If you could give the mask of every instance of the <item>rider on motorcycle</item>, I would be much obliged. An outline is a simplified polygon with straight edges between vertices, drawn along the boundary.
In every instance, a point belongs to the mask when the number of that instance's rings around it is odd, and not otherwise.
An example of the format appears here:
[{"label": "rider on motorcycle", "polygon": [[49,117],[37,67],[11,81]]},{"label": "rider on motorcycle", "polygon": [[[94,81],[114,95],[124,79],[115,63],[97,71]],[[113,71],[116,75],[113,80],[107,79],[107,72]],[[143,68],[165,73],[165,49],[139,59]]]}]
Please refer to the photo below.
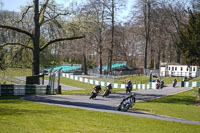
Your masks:
[{"label": "rider on motorcycle", "polygon": [[126,93],[129,93],[127,92],[131,93],[132,89],[132,81],[131,83],[130,79],[126,85]]},{"label": "rider on motorcycle", "polygon": [[109,85],[105,87],[105,90],[103,96],[104,97],[105,96],[109,96],[107,95],[111,94],[112,90],[112,84],[110,83]]},{"label": "rider on motorcycle", "polygon": [[99,93],[101,90],[101,85],[98,85],[93,88],[96,93]]},{"label": "rider on motorcycle", "polygon": [[99,95],[97,94],[100,93],[101,89],[101,85],[98,85],[93,88],[94,90],[92,92],[92,94],[89,99],[93,99],[97,97],[95,96]]},{"label": "rider on motorcycle", "polygon": [[111,83],[107,86],[105,87],[108,88],[110,94],[112,90],[112,86]]}]

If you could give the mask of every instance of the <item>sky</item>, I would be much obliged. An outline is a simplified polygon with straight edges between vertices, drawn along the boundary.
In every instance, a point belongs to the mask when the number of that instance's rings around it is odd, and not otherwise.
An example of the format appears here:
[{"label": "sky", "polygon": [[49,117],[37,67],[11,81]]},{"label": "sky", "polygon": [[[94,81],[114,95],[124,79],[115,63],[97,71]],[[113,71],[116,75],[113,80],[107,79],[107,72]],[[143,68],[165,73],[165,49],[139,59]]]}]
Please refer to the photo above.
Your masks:
[{"label": "sky", "polygon": [[[14,11],[19,12],[20,11],[20,7],[23,6],[27,5],[28,3],[32,3],[33,0],[0,0],[0,1],[4,2],[2,3],[4,4],[2,9],[5,10]],[[125,21],[127,16],[128,16],[129,11],[130,11],[133,0],[125,0],[128,2],[127,7],[125,10],[120,13],[117,17],[120,21]],[[63,4],[64,6],[67,2],[72,1],[74,1],[72,0],[54,0],[59,4]],[[80,2],[78,3],[82,2],[82,0],[73,0],[75,1]]]},{"label": "sky", "polygon": [[[0,0],[2,1],[4,5],[3,6],[3,10],[16,11],[20,11],[20,6],[24,6],[28,4],[28,3],[32,3],[33,0]],[[56,2],[60,4],[64,4],[66,2],[64,1],[68,1],[70,0],[56,0]]]}]

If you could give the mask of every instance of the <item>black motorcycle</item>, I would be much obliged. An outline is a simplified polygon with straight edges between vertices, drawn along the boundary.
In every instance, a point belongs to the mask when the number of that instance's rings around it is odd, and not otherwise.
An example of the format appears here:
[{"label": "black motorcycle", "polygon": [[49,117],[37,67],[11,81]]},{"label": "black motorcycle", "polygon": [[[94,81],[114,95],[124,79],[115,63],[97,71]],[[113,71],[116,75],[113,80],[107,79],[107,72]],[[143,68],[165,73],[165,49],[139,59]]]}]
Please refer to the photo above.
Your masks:
[{"label": "black motorcycle", "polygon": [[94,89],[91,93],[91,95],[89,99],[93,99],[97,97],[95,96],[97,96],[99,92],[95,90]]},{"label": "black motorcycle", "polygon": [[126,93],[131,93],[132,89],[132,85],[126,85]]},{"label": "black motorcycle", "polygon": [[156,85],[156,89],[159,89],[160,87],[160,82],[157,82]]},{"label": "black motorcycle", "polygon": [[164,81],[162,79],[160,83],[160,88],[162,89],[164,86]]},{"label": "black motorcycle", "polygon": [[119,105],[118,108],[119,112],[121,109],[122,111],[126,111],[130,108],[132,108],[136,101],[135,94],[134,93],[132,94],[128,97],[124,98]]},{"label": "black motorcycle", "polygon": [[103,97],[105,97],[109,96],[110,93],[111,95],[111,90],[107,87],[106,86],[104,93],[103,92]]}]

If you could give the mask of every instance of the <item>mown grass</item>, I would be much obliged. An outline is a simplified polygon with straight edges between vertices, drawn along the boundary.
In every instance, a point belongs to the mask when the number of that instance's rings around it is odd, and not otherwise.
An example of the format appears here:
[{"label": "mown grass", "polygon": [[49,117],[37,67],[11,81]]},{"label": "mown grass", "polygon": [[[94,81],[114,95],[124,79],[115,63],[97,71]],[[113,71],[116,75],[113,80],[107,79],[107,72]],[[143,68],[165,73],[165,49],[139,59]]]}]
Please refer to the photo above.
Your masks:
[{"label": "mown grass", "polygon": [[125,75],[127,76],[122,76],[116,77],[114,81],[116,83],[125,84],[129,81],[127,80],[131,80],[133,84],[148,84],[149,82],[149,76],[141,75]]},{"label": "mown grass", "polygon": [[184,92],[177,94],[165,97],[160,98],[145,102],[140,102],[136,104],[135,103],[134,109],[147,112],[151,112],[155,114],[165,115],[167,116],[181,118],[187,120],[200,121],[200,106],[197,106],[198,101],[197,96],[198,92],[197,91],[197,87],[189,91]]},{"label": "mown grass", "polygon": [[200,77],[196,77],[198,78],[194,78],[188,82],[192,82],[199,81],[200,83]]},{"label": "mown grass", "polygon": [[[145,75],[130,75],[128,76],[122,76],[115,79],[114,82],[117,83],[125,84],[129,81],[127,80],[131,80],[133,84],[149,84],[150,77]],[[162,78],[164,81],[165,85],[172,84],[172,83],[175,78],[176,77],[162,77]],[[178,82],[182,81],[182,78],[176,78]]]},{"label": "mown grass", "polygon": [[[79,94],[90,94],[93,89],[93,88],[95,85],[83,82],[70,79],[69,78],[61,77],[60,82],[62,84],[63,84],[79,88],[83,89],[85,90],[62,90],[62,94],[64,95]],[[112,92],[116,92],[125,91],[124,89],[113,88]],[[104,91],[105,87],[102,86],[102,94]],[[44,79],[49,80],[49,77],[47,76],[44,77],[46,78]]]},{"label": "mown grass", "polygon": [[187,124],[157,120],[156,119],[142,118],[124,115],[94,111],[90,111],[79,109],[50,105],[43,104],[25,101],[18,99],[20,97],[0,97],[0,129],[1,133],[63,133],[123,133],[196,133],[200,131],[200,125]]},{"label": "mown grass", "polygon": [[12,82],[6,80],[2,78],[0,78],[0,84],[14,84],[16,83]]},{"label": "mown grass", "polygon": [[177,81],[177,82],[181,82],[183,79],[184,78],[176,77],[162,77],[163,81],[164,79],[164,84],[167,85],[172,84],[175,78]]},{"label": "mown grass", "polygon": [[32,70],[30,69],[22,68],[24,69],[20,68],[9,68],[7,69],[3,71],[4,70],[0,70],[0,75],[4,76],[4,75],[9,77],[22,76],[28,76],[32,75]]}]

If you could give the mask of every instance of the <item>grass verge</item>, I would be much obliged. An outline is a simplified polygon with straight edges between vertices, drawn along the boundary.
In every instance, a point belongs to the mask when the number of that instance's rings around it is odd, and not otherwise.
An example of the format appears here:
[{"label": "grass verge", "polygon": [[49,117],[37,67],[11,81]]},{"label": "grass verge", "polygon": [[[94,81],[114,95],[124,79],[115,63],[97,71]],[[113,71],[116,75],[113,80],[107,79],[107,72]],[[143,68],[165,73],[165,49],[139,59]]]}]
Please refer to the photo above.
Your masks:
[{"label": "grass verge", "polygon": [[0,75],[4,76],[3,75],[10,77],[21,76],[31,76],[32,74],[32,70],[30,69],[22,68],[24,69],[20,68],[9,68],[5,70],[4,71],[0,70]]},{"label": "grass verge", "polygon": [[187,120],[200,121],[200,106],[197,106],[197,102],[199,102],[197,99],[197,87],[189,91],[184,92],[177,94],[161,98],[160,98],[145,102],[140,102],[136,104],[135,103],[134,109],[143,111],[147,112],[151,112],[152,110],[152,113],[157,114],[173,117],[181,118]]},{"label": "grass verge", "polygon": [[196,77],[198,78],[195,78],[191,80],[189,80],[189,82],[193,82],[198,81],[200,82],[200,77]]},{"label": "grass verge", "polygon": [[[122,76],[115,79],[114,82],[117,83],[125,84],[129,81],[127,80],[131,80],[133,84],[149,84],[149,81],[150,77],[145,75],[138,75],[140,76],[136,75],[130,75],[128,76]],[[164,81],[165,85],[172,84],[172,83],[175,78],[176,77],[162,77],[162,78]],[[176,78],[178,82],[182,81],[182,78]]]},{"label": "grass verge", "polygon": [[[62,90],[62,94],[64,95],[79,94],[90,94],[93,89],[93,88],[95,85],[83,82],[70,79],[69,78],[61,77],[61,81],[60,79],[61,84],[63,84],[75,87],[85,89],[83,90]],[[122,89],[115,88],[114,87],[113,92],[119,92],[124,91],[126,90]],[[102,92],[104,92],[105,87],[102,86]],[[49,77],[47,76],[44,77],[46,78],[44,79],[49,80]]]},{"label": "grass verge", "polygon": [[20,100],[19,97],[0,97],[0,129],[1,133],[63,133],[61,132],[68,133],[128,133],[196,133],[200,131],[200,125],[186,124],[174,122],[163,121],[154,119],[142,118],[124,115],[84,110],[72,108],[63,107],[52,105],[48,105],[31,102]]}]

